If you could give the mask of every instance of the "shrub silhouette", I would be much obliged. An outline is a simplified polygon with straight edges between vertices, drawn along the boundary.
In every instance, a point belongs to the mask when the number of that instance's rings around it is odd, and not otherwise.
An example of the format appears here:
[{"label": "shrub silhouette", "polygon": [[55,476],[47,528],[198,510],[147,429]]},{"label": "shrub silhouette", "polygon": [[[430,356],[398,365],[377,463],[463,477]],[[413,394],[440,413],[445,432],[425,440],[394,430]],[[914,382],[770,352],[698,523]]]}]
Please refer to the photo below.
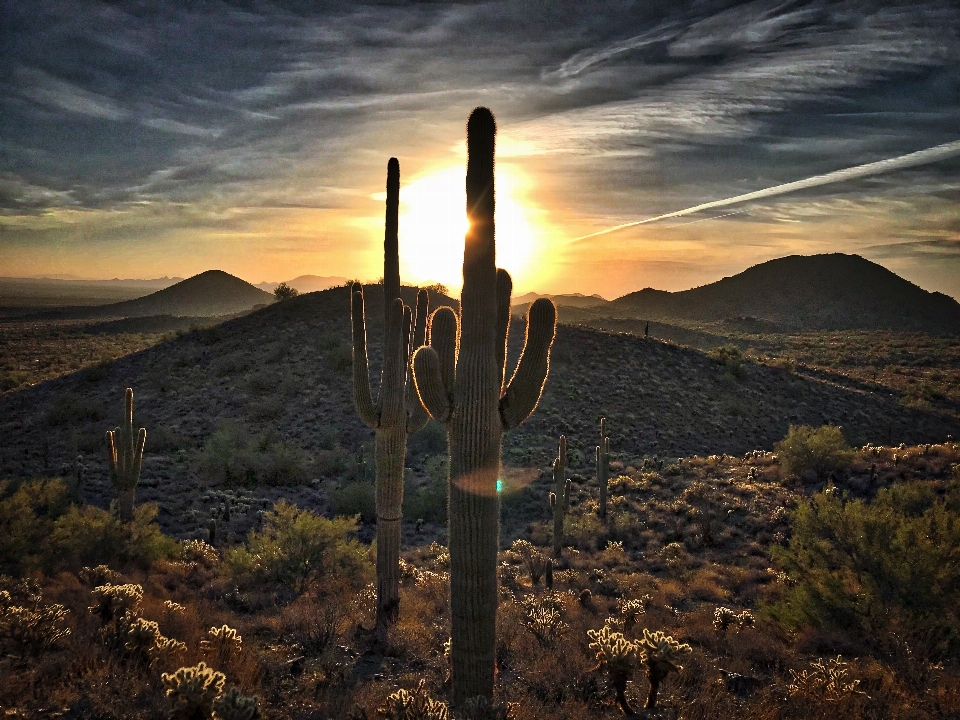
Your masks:
[{"label": "shrub silhouette", "polygon": [[298,290],[290,286],[285,282],[281,282],[274,290],[274,295],[277,301],[282,301],[296,297],[300,294]]}]

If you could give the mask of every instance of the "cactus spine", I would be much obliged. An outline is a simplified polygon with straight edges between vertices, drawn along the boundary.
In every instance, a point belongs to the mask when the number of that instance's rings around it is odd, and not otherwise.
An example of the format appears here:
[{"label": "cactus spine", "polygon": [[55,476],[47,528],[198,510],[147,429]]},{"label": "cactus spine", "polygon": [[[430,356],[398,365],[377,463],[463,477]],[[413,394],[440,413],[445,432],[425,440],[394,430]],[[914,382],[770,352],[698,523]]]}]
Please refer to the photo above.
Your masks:
[{"label": "cactus spine", "polygon": [[565,436],[561,435],[559,441],[558,454],[553,463],[553,470],[554,490],[550,495],[550,504],[553,510],[553,547],[554,553],[558,558],[562,552],[564,516],[569,509],[571,482],[565,478],[567,450]]},{"label": "cactus spine", "polygon": [[385,332],[384,355],[379,394],[375,404],[372,398],[367,355],[364,298],[362,286],[356,282],[352,287],[353,379],[355,405],[362,420],[375,431],[376,502],[377,524],[377,592],[376,637],[379,642],[386,642],[388,627],[396,619],[399,608],[399,558],[404,480],[404,466],[408,434],[422,428],[428,419],[408,377],[411,342],[414,348],[424,343],[428,296],[422,289],[417,296],[416,319],[400,298],[398,242],[399,164],[395,157],[388,161],[384,248],[384,322]]},{"label": "cactus spine", "polygon": [[474,109],[467,124],[467,212],[470,223],[465,240],[458,343],[458,318],[450,308],[440,308],[432,316],[429,347],[421,347],[414,356],[413,370],[419,397],[431,416],[446,424],[449,450],[449,540],[451,585],[453,694],[457,706],[478,695],[492,700],[493,691],[499,533],[499,500],[496,483],[500,470],[502,433],[521,424],[537,406],[548,373],[550,349],[556,329],[556,308],[550,300],[540,298],[529,308],[523,353],[509,383],[504,383],[512,285],[508,272],[496,269],[494,223],[494,148],[496,127],[492,112],[483,107]]},{"label": "cactus spine", "polygon": [[106,433],[107,450],[113,484],[118,492],[118,504],[120,519],[126,522],[132,521],[134,517],[135,490],[140,478],[143,453],[146,436],[146,429],[141,427],[135,437],[133,429],[133,388],[127,388],[125,394],[125,413],[120,427]]},{"label": "cactus spine", "polygon": [[606,418],[600,418],[600,444],[596,448],[596,471],[599,488],[599,516],[606,519],[607,513],[608,481],[609,463],[609,438],[606,433]]}]

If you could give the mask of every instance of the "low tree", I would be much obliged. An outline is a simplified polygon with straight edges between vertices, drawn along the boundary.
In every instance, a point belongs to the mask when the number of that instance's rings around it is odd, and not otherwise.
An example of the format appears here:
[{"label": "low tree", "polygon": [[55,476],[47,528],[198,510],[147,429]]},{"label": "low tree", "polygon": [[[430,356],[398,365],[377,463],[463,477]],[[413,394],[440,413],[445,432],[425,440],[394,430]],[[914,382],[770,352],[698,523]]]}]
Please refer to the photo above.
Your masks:
[{"label": "low tree", "polygon": [[298,290],[290,286],[286,282],[282,282],[274,289],[274,294],[277,301],[283,301],[297,296],[300,294]]}]

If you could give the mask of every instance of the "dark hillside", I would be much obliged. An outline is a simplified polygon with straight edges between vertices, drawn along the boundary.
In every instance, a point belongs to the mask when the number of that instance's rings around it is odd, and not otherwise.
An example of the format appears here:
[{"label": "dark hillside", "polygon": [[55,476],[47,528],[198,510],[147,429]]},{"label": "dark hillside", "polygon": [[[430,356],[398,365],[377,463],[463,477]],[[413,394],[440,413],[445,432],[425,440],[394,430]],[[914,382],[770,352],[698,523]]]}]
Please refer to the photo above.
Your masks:
[{"label": "dark hillside", "polygon": [[858,256],[838,254],[784,257],[754,266],[737,275],[694,289],[672,293],[648,288],[617,299],[603,310],[608,316],[684,320],[708,322],[750,317],[772,322],[782,330],[817,329],[880,329],[942,333],[960,333],[960,303],[944,294],[927,292],[883,267]]},{"label": "dark hillside", "polygon": [[[343,287],[295,298],[213,327],[186,334],[111,363],[0,396],[0,465],[6,478],[53,474],[80,451],[87,466],[82,497],[104,505],[112,494],[102,447],[104,431],[117,424],[125,386],[136,391],[136,421],[147,428],[147,450],[138,499],[159,501],[164,527],[180,533],[212,481],[200,462],[202,447],[228,418],[266,445],[283,443],[284,452],[301,453],[304,481],[340,478],[373,435],[357,418],[352,401],[348,288]],[[739,380],[698,350],[585,328],[560,326],[554,349],[554,361],[541,406],[526,424],[505,436],[505,463],[540,471],[553,458],[559,433],[568,435],[573,472],[588,473],[601,413],[607,417],[613,455],[629,463],[647,454],[668,457],[744,452],[758,448],[768,449],[786,434],[789,424],[840,424],[852,444],[942,441],[948,434],[960,436],[959,424],[929,411],[905,408],[889,396],[870,393],[838,377],[812,377],[747,362]],[[366,289],[373,382],[378,380],[382,309],[373,286]],[[443,453],[443,442],[412,437],[410,463],[416,477],[421,476],[426,453]],[[269,489],[314,507],[321,501],[320,482],[295,489]],[[511,332],[511,360],[514,364],[524,329],[518,321]]]},{"label": "dark hillside", "polygon": [[69,308],[42,314],[45,319],[112,318],[168,315],[180,317],[201,317],[230,315],[248,311],[257,306],[272,303],[274,299],[273,295],[257,288],[243,280],[221,270],[209,270],[153,293],[136,299],[99,306],[79,308]]}]

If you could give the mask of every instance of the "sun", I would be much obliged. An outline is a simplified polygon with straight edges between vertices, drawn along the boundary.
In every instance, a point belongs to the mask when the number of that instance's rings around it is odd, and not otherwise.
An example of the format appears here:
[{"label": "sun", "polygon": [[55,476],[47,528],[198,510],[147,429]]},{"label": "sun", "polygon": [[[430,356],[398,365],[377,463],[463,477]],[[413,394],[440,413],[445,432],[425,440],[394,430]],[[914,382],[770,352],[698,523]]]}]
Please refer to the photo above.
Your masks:
[{"label": "sun", "polygon": [[[461,286],[464,239],[468,226],[465,207],[465,179],[463,165],[436,170],[414,178],[408,183],[400,182],[399,235],[401,275],[404,283],[417,284],[440,282],[452,290]],[[524,179],[518,171],[508,165],[498,165],[496,179],[496,213],[497,265],[509,271],[516,285],[519,278],[525,278],[530,268],[530,261],[539,242],[535,219],[536,210],[522,202],[524,195]]]}]

